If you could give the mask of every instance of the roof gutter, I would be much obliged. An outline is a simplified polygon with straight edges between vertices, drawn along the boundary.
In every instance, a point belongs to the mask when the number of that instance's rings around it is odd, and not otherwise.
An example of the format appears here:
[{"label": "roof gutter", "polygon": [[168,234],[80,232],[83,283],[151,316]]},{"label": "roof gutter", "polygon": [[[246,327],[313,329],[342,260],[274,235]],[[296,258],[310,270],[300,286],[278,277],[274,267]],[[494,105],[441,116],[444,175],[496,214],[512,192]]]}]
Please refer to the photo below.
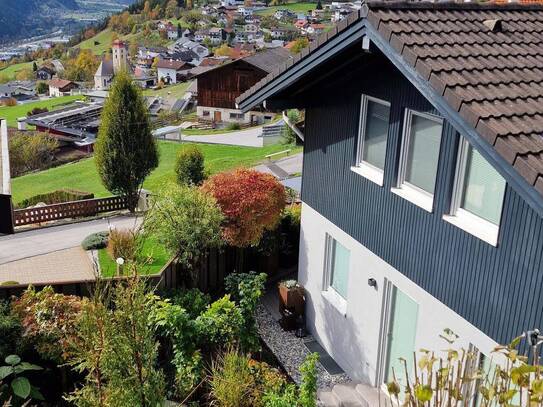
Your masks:
[{"label": "roof gutter", "polygon": [[505,179],[539,215],[543,218],[543,198],[532,185],[531,185],[504,159],[498,154],[490,144],[486,142],[472,126],[462,118],[456,110],[451,107],[445,99],[434,91],[429,82],[420,76],[397,52],[378,32],[371,24],[364,20],[367,35],[374,44],[402,73],[434,107],[447,116],[447,120],[451,123],[456,130],[461,133],[492,166],[496,168]]}]

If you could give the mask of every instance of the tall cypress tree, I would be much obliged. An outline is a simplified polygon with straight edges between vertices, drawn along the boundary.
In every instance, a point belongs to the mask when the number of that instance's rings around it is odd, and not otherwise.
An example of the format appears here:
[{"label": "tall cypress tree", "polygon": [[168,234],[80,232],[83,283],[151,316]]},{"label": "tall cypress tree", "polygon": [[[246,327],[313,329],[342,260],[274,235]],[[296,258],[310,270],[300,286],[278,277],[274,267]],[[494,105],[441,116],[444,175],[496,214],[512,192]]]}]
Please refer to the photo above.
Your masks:
[{"label": "tall cypress tree", "polygon": [[137,205],[139,193],[145,179],[158,165],[158,152],[156,143],[152,135],[148,111],[140,89],[132,83],[130,76],[125,72],[120,72],[116,76],[103,109],[98,137],[95,147],[95,156],[97,168],[103,184],[110,192],[127,197],[130,211],[134,211]]}]

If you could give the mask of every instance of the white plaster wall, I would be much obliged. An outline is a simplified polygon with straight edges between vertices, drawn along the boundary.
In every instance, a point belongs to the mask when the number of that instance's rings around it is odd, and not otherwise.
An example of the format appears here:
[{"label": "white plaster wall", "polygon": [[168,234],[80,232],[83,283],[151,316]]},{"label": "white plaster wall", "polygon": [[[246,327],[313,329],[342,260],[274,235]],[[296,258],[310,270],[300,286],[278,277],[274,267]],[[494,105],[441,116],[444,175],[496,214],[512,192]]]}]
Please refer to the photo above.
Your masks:
[{"label": "white plaster wall", "polygon": [[[264,116],[267,115],[273,116],[273,114],[253,111],[245,112],[243,119],[239,118],[231,118],[229,113],[241,113],[240,110],[224,108],[211,107],[201,106],[197,106],[197,116],[203,118],[203,119],[212,121],[214,118],[214,112],[221,112],[221,121],[227,123],[251,124],[251,115],[254,120],[258,120],[260,123],[264,123]],[[210,115],[204,116],[203,111],[208,111]]]},{"label": "white plaster wall", "polygon": [[[431,350],[440,351],[448,347],[439,336],[445,328],[451,329],[460,336],[454,347],[468,347],[470,343],[477,347],[480,351],[488,355],[496,345],[494,341],[435,298],[430,295],[310,207],[304,203],[302,212],[299,272],[299,279],[307,292],[307,324],[309,329],[321,344],[343,369],[353,378],[376,386],[376,374],[378,359],[384,285],[385,278],[389,280],[402,291],[416,301],[419,306],[416,341],[416,349],[426,348]],[[342,315],[327,299],[322,296],[325,241],[326,232],[351,251],[346,315]],[[369,286],[367,282],[370,277],[377,280],[377,289]]]}]

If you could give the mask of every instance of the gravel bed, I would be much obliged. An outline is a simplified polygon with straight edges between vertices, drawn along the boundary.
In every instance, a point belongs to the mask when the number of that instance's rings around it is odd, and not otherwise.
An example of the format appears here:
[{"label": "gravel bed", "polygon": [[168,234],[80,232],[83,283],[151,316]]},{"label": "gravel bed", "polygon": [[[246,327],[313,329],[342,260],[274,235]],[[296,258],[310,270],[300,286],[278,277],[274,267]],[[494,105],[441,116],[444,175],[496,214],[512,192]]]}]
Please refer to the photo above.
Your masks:
[{"label": "gravel bed", "polygon": [[[259,333],[262,339],[273,353],[287,373],[295,383],[300,384],[301,378],[299,371],[299,367],[304,361],[309,352],[304,342],[311,340],[311,335],[304,338],[296,338],[294,331],[290,332],[284,331],[279,324],[262,304],[257,307],[257,318],[259,329]],[[319,362],[317,365],[318,375],[318,386],[320,390],[326,390],[330,389],[336,384],[350,382],[351,380],[346,374],[330,375]]]}]

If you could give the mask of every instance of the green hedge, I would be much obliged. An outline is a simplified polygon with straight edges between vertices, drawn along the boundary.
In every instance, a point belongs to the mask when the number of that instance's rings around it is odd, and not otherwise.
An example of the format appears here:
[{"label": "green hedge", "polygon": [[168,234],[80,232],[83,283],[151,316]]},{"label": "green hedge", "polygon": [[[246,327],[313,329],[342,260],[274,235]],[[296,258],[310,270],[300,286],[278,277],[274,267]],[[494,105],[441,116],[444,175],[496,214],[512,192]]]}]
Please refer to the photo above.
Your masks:
[{"label": "green hedge", "polygon": [[94,198],[94,194],[88,192],[69,189],[61,189],[63,190],[58,190],[48,193],[36,195],[26,199],[20,202],[15,205],[16,208],[25,208],[36,205],[41,202],[48,205],[81,200],[90,199]]}]

